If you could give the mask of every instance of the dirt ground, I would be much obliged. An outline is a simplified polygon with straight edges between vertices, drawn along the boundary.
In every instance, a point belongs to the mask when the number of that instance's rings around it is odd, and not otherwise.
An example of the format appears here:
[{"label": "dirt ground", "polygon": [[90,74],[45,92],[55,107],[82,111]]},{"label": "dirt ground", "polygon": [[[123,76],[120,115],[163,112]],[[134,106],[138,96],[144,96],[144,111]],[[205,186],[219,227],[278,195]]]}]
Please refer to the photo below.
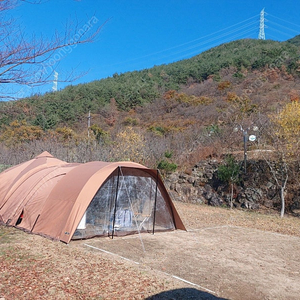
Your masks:
[{"label": "dirt ground", "polygon": [[[223,210],[177,203],[177,207],[185,221],[188,232],[178,231],[166,233],[146,234],[112,239],[104,238],[81,241],[81,246],[89,248],[93,251],[106,251],[135,262],[142,266],[146,266],[154,270],[176,276],[189,282],[191,286],[215,296],[230,299],[299,299],[300,291],[300,222],[291,218],[281,219],[277,216],[256,214],[237,211]],[[280,230],[281,223],[285,222],[286,228],[281,227],[281,231],[290,235],[275,232]],[[220,215],[214,219],[213,215]],[[206,214],[206,219],[202,217]],[[202,220],[197,222],[197,218]]]},{"label": "dirt ground", "polygon": [[73,241],[68,245],[58,242],[54,242],[39,236],[27,234],[14,228],[0,227],[0,299],[165,299],[299,299],[300,291],[300,219],[288,216],[282,219],[276,215],[239,211],[176,202],[176,206],[187,228],[187,232],[179,231],[113,238],[97,238],[79,241]]},{"label": "dirt ground", "polygon": [[201,230],[190,231],[186,233],[179,232],[142,236],[145,252],[143,251],[140,239],[136,237],[119,238],[114,240],[102,239],[92,240],[84,244],[114,253],[138,263],[143,266],[177,276],[194,284],[198,288],[217,296],[232,299],[299,299],[300,291],[300,260],[299,256],[300,246],[300,238],[264,232],[257,230],[226,226],[224,227],[214,227]]}]

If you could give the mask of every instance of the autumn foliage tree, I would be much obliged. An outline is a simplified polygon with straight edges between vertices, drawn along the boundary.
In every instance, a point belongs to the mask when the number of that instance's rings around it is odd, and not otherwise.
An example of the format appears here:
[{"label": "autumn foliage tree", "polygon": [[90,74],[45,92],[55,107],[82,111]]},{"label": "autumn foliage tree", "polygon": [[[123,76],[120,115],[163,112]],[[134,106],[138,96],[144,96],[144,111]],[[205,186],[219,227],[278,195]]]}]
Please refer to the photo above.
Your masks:
[{"label": "autumn foliage tree", "polygon": [[27,124],[25,120],[21,121],[14,120],[16,121],[11,122],[9,126],[5,126],[3,133],[0,136],[0,141],[4,142],[5,145],[9,147],[14,147],[23,143],[27,143],[32,141],[34,140],[38,140],[42,138],[44,134],[43,130],[40,127]]},{"label": "autumn foliage tree", "polygon": [[300,148],[300,139],[299,141],[300,133],[300,103],[297,101],[292,101],[286,105],[283,109],[275,118],[275,123],[277,130],[276,134],[280,140],[284,141],[284,143],[286,150],[286,156],[289,157],[295,158],[298,156]]},{"label": "autumn foliage tree", "polygon": [[114,152],[117,160],[131,161],[135,161],[141,163],[145,160],[145,150],[144,152],[145,143],[143,134],[137,131],[131,127],[127,127],[118,133],[116,139],[114,143]]},{"label": "autumn foliage tree", "polygon": [[268,142],[272,144],[274,148],[271,158],[266,158],[269,167],[276,184],[280,191],[281,205],[281,217],[283,217],[285,212],[286,197],[289,180],[295,180],[298,174],[293,174],[293,167],[299,159],[300,153],[300,103],[297,101],[292,101],[285,105],[281,111],[270,116],[270,125],[265,133],[268,138]]}]

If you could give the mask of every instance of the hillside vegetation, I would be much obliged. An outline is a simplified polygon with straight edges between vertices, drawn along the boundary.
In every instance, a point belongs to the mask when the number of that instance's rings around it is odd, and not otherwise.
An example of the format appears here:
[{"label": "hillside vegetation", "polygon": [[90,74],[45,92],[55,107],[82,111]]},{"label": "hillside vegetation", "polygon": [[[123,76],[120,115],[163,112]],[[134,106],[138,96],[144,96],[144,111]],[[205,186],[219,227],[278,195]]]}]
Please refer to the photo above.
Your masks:
[{"label": "hillside vegetation", "polygon": [[[208,157],[221,158],[230,153],[242,157],[243,151],[243,130],[245,135],[255,134],[256,138],[255,142],[247,143],[247,150],[259,150],[260,158],[269,159],[277,161],[275,177],[286,178],[283,170],[296,170],[297,166],[289,167],[290,161],[298,161],[300,133],[300,87],[300,52],[298,36],[286,42],[282,42],[245,39],[223,44],[202,53],[190,59],[139,71],[117,74],[105,79],[75,86],[69,86],[61,91],[39,95],[16,101],[0,102],[0,163],[5,166],[15,164],[31,158],[45,150],[66,161],[81,162],[96,160],[111,161],[132,160],[153,168],[159,168],[166,173],[179,170],[189,173],[197,162]],[[294,188],[298,186],[298,176],[289,174],[289,182]],[[265,158],[266,153],[272,153],[272,157]],[[277,183],[279,190],[284,181]],[[88,129],[88,118],[90,111],[90,125]]]},{"label": "hillside vegetation", "polygon": [[38,95],[12,103],[2,103],[1,110],[0,124],[6,125],[15,120],[26,120],[28,124],[39,126],[44,130],[55,128],[62,125],[74,126],[85,118],[89,110],[95,114],[100,114],[105,106],[109,104],[111,99],[115,99],[118,110],[126,111],[152,102],[163,95],[166,91],[173,90],[177,91],[184,86],[203,82],[212,76],[217,82],[222,80],[221,70],[232,68],[236,71],[232,74],[236,78],[244,78],[246,69],[251,72],[265,68],[281,68],[284,64],[288,73],[294,73],[299,66],[299,48],[294,45],[298,40],[294,39],[287,43],[282,43],[273,41],[249,40],[240,40],[218,46],[196,56],[192,58],[167,65],[156,66],[150,69],[113,75],[113,77],[74,86],[69,86],[60,91],[39,96]]}]

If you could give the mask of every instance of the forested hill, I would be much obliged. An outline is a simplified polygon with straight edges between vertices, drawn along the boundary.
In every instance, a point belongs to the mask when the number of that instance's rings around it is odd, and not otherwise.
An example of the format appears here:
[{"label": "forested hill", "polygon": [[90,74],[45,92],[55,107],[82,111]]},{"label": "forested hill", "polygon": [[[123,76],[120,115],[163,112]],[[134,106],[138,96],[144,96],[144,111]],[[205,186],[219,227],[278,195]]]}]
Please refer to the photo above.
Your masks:
[{"label": "forested hill", "polygon": [[300,35],[295,36],[294,38],[287,40],[287,42],[293,44],[297,46],[300,46]]},{"label": "forested hill", "polygon": [[299,42],[299,36],[286,42],[279,42],[268,40],[257,40],[245,39],[223,44],[202,53],[192,58],[166,65],[162,65],[140,71],[129,72],[122,74],[115,74],[111,77],[104,79],[74,86],[69,86],[62,90],[54,93],[50,93],[40,96],[36,96],[18,101],[7,103],[1,103],[0,110],[0,125],[7,125],[16,120],[26,120],[27,124],[38,126],[45,130],[55,128],[62,125],[73,126],[87,116],[88,110],[93,114],[99,114],[104,106],[114,99],[118,110],[126,111],[153,101],[169,90],[179,90],[183,87],[202,82],[212,77],[215,82],[222,81],[222,75],[220,71],[226,69],[234,69],[233,77],[242,78],[245,74],[245,70],[252,72],[256,70],[262,70],[267,67],[273,68],[285,66],[287,72],[293,74],[299,67],[299,57],[300,53]]}]

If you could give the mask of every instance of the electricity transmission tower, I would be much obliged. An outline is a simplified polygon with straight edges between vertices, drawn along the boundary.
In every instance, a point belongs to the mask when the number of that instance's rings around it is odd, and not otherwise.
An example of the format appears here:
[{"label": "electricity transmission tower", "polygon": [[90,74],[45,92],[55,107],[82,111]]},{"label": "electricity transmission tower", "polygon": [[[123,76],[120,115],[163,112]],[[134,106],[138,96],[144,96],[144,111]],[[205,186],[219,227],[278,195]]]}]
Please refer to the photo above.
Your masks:
[{"label": "electricity transmission tower", "polygon": [[53,82],[52,91],[55,92],[57,91],[57,87],[58,83],[57,84],[58,80],[58,72],[54,71],[54,78]]},{"label": "electricity transmission tower", "polygon": [[258,38],[259,39],[265,40],[265,30],[264,32],[265,26],[265,12],[263,8],[262,11],[260,13],[260,28]]}]

